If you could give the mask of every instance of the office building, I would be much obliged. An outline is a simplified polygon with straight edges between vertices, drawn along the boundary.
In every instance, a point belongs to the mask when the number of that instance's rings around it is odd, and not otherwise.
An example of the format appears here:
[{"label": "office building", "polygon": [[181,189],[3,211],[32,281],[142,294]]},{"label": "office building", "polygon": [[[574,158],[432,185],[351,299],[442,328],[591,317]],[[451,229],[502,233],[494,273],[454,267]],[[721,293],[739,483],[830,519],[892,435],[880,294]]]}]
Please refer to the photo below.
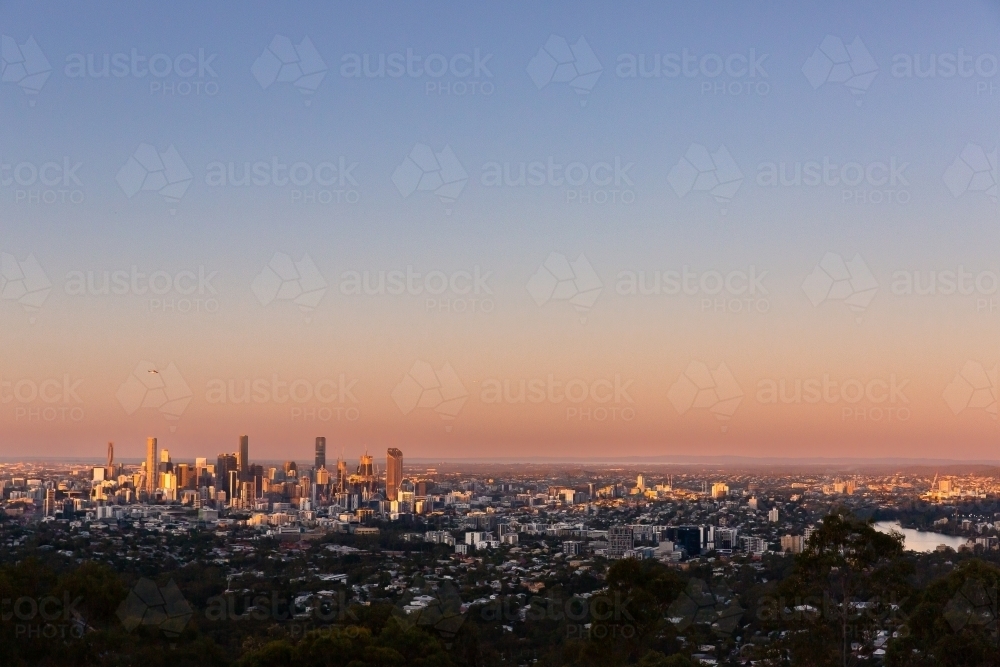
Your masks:
[{"label": "office building", "polygon": [[739,548],[738,535],[738,530],[735,528],[718,528],[714,531],[715,543],[716,549],[722,551],[734,551]]},{"label": "office building", "polygon": [[241,480],[246,480],[249,474],[249,454],[248,435],[241,435],[239,441],[239,448],[237,456],[237,467],[239,474]]},{"label": "office building", "polygon": [[759,555],[767,552],[768,548],[765,540],[761,538],[752,536],[741,536],[740,538],[741,548],[745,553],[753,555]]},{"label": "office building", "polygon": [[367,454],[361,456],[358,468],[356,474],[349,479],[350,484],[367,499],[377,491],[378,485],[377,473],[372,456]]},{"label": "office building", "polygon": [[631,526],[614,525],[610,527],[608,531],[608,540],[609,544],[608,551],[608,556],[612,558],[623,558],[626,551],[632,551],[634,544],[633,531]]},{"label": "office building", "polygon": [[145,486],[147,493],[151,496],[155,493],[156,485],[158,481],[157,450],[157,439],[154,437],[148,437],[147,442],[146,469],[146,479]]},{"label": "office building", "polygon": [[348,490],[348,483],[349,477],[348,473],[347,462],[341,458],[338,458],[337,465],[336,477],[334,482],[335,486],[335,491],[338,493],[346,493]]},{"label": "office building", "polygon": [[43,505],[43,514],[47,517],[54,516],[55,512],[55,498],[56,490],[52,488],[46,489]]},{"label": "office building", "polygon": [[707,531],[704,527],[696,526],[674,526],[666,528],[666,538],[674,543],[675,548],[683,548],[689,557],[700,555],[703,549],[711,540],[714,545],[714,530],[712,536],[712,540],[708,539]]},{"label": "office building", "polygon": [[393,501],[397,500],[402,479],[403,457],[401,450],[394,448],[387,449],[386,478],[386,500]]},{"label": "office building", "polygon": [[326,437],[316,437],[315,442],[315,453],[314,468],[317,470],[326,468]]},{"label": "office building", "polygon": [[780,538],[780,546],[782,552],[789,552],[793,554],[797,554],[802,553],[804,546],[804,538],[800,535],[785,535]]},{"label": "office building", "polygon": [[217,485],[227,492],[227,496],[231,501],[235,496],[236,488],[230,482],[231,474],[238,478],[238,469],[237,456],[233,454],[219,454],[217,459],[216,470]]}]

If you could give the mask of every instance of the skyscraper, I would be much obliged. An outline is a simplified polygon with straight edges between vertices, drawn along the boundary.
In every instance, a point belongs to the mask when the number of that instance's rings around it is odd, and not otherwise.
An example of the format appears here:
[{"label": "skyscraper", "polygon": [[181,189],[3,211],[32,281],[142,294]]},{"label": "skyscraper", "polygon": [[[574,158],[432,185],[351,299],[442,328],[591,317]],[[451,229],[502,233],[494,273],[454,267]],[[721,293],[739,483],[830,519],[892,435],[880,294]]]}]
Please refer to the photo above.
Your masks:
[{"label": "skyscraper", "polygon": [[403,453],[397,448],[388,448],[387,453],[386,476],[386,499],[392,501],[398,500],[398,493],[402,479]]},{"label": "skyscraper", "polygon": [[323,468],[325,468],[326,460],[326,441],[325,437],[316,437],[315,444],[315,461],[314,466],[316,470]]},{"label": "skyscraper", "polygon": [[338,458],[336,478],[335,482],[336,492],[343,493],[347,491],[349,477],[347,463],[343,458]]},{"label": "skyscraper", "polygon": [[114,453],[114,447],[113,442],[108,442],[107,461],[107,469],[113,469]]},{"label": "skyscraper", "polygon": [[147,444],[146,469],[146,491],[151,497],[155,490],[158,479],[157,450],[157,439],[154,437],[147,437]]},{"label": "skyscraper", "polygon": [[241,435],[237,461],[239,475],[241,480],[246,480],[248,476],[249,466],[248,435]]},{"label": "skyscraper", "polygon": [[216,476],[216,486],[227,492],[227,496],[230,501],[234,498],[235,487],[230,481],[230,473],[238,474],[237,461],[237,457],[231,454],[222,453],[218,455],[215,474]]},{"label": "skyscraper", "polygon": [[360,461],[356,474],[350,478],[350,483],[366,498],[375,493],[378,487],[377,472],[374,465],[372,456],[366,453],[362,455]]}]

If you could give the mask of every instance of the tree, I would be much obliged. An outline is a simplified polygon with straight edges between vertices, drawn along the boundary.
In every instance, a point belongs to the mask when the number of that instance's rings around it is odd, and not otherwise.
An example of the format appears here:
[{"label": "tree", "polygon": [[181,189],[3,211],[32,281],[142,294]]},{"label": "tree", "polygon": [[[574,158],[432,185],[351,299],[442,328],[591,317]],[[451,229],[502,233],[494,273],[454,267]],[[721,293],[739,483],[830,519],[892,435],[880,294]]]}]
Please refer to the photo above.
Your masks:
[{"label": "tree", "polygon": [[902,637],[890,643],[885,662],[890,667],[921,667],[925,665],[939,665],[945,667],[995,667],[1000,665],[998,646],[1000,642],[1000,602],[997,595],[1000,590],[1000,569],[993,565],[974,559],[960,564],[952,573],[929,584],[920,594],[909,613]]},{"label": "tree", "polygon": [[797,556],[792,574],[779,586],[779,597],[761,608],[761,615],[784,634],[785,640],[771,651],[772,655],[790,654],[793,664],[846,666],[854,661],[854,656],[871,655],[879,630],[891,631],[896,603],[906,597],[910,589],[905,577],[912,568],[903,557],[903,537],[897,533],[887,534],[875,530],[872,522],[860,519],[847,512],[827,515],[810,538],[803,552]]}]

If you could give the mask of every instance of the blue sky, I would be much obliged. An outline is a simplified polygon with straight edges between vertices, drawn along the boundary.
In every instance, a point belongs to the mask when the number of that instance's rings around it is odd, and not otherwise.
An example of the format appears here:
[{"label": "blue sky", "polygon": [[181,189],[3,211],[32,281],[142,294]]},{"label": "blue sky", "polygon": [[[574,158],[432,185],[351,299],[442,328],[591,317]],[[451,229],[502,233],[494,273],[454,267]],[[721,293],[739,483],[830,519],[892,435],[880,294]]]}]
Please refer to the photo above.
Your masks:
[{"label": "blue sky", "polygon": [[[250,284],[275,252],[310,256],[331,286],[345,270],[388,270],[410,264],[445,271],[488,266],[503,322],[405,321],[346,299],[327,298],[315,313],[346,360],[377,353],[359,348],[375,327],[405,358],[472,353],[502,333],[516,350],[536,340],[540,349],[560,350],[569,335],[582,360],[608,356],[607,340],[638,338],[622,364],[643,360],[656,307],[622,299],[618,318],[593,326],[586,335],[538,324],[524,285],[550,252],[587,256],[610,290],[617,272],[693,266],[701,270],[767,267],[772,321],[718,320],[697,311],[679,321],[671,376],[693,356],[758,358],[774,319],[788,336],[819,341],[810,364],[838,364],[875,339],[917,357],[943,347],[960,351],[935,361],[943,378],[967,357],[983,354],[996,319],[978,317],[969,333],[965,300],[932,305],[961,311],[957,319],[891,304],[873,330],[835,339],[803,296],[801,283],[825,253],[861,254],[885,289],[895,270],[1000,269],[995,251],[1000,209],[981,179],[997,179],[996,165],[966,179],[963,164],[995,153],[1000,137],[1000,48],[997,3],[627,3],[240,3],[90,3],[53,9],[22,1],[0,5],[0,29],[15,61],[32,37],[52,70],[40,89],[25,93],[11,68],[0,86],[0,164],[26,178],[49,163],[71,166],[72,175],[54,184],[0,184],[3,211],[0,251],[37,258],[55,288],[31,324],[8,302],[5,346],[27,361],[15,372],[46,376],[45,359],[76,358],[112,366],[117,335],[133,355],[210,357],[205,340],[223,346],[249,327],[269,332],[233,346],[292,368],[307,361],[293,341],[276,353],[273,340],[295,340],[299,320],[280,320],[257,304]],[[149,317],[138,300],[71,299],[63,285],[69,271],[111,271],[132,265],[174,272],[205,265],[218,272],[225,318]],[[448,147],[469,178],[453,201],[403,186],[393,176],[418,144],[439,155]],[[172,145],[191,178],[179,201],[152,191],[131,192],[120,171],[143,144],[164,155]],[[213,169],[259,163],[326,169],[327,185],[211,185]],[[684,181],[680,165],[699,146],[738,171],[738,188],[721,199]],[[325,73],[317,85],[267,79],[268,50],[278,35],[302,49],[294,57]],[[543,47],[576,46],[601,73],[578,86],[546,78]],[[812,162],[830,167],[825,185],[767,186],[768,164],[809,170]],[[492,167],[514,171],[533,163],[562,165],[540,186],[488,185]],[[410,75],[346,77],[345,66],[394,54],[413,55]],[[822,69],[829,52],[856,49],[845,66],[875,77],[851,87]],[[73,76],[76,63],[93,61],[99,71],[105,56],[128,63],[126,76]],[[29,428],[17,437],[55,447],[68,433]],[[641,59],[649,72],[659,58],[662,76],[629,77],[627,65]],[[559,168],[601,179],[570,188]],[[382,418],[350,437],[381,439]],[[122,371],[116,366],[93,383],[114,388]],[[934,77],[907,76],[907,62],[926,70],[933,57]],[[116,410],[113,402],[91,428],[96,438]],[[132,75],[133,55],[139,72],[153,60],[165,75]],[[646,447],[649,441],[611,431],[602,436]],[[436,77],[424,71],[428,60],[454,68]],[[502,363],[547,363],[543,352]],[[691,343],[718,335],[720,350]],[[676,61],[685,69],[675,77],[664,63]],[[867,173],[850,187],[838,179]]]}]

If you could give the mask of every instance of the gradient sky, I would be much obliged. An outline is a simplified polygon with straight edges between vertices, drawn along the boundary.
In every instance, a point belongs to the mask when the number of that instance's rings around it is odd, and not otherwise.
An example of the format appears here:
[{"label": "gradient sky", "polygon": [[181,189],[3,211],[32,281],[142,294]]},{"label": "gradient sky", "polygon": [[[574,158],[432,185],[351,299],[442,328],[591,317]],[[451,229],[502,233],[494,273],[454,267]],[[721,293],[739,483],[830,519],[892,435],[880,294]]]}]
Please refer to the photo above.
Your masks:
[{"label": "gradient sky", "polygon": [[[1000,139],[1000,11],[996,2],[940,3],[546,3],[438,4],[278,3],[89,3],[52,10],[33,2],[0,4],[6,71],[0,89],[0,252],[5,253],[0,311],[0,456],[101,456],[109,439],[121,456],[140,456],[147,434],[180,458],[232,451],[243,432],[259,458],[308,458],[317,434],[350,457],[396,445],[409,456],[585,456],[690,454],[995,458],[1000,310],[996,147]],[[392,175],[418,144],[452,152],[469,177],[455,199],[404,187]],[[144,143],[165,154],[172,145],[192,177],[178,201],[153,190],[129,192],[118,173]],[[213,185],[214,164],[233,164],[238,178],[245,162],[346,166],[348,173],[330,185]],[[481,294],[350,294],[351,275],[408,270],[423,276],[483,276]],[[623,279],[686,269],[707,280],[754,271],[763,290],[752,295],[692,293],[629,294]],[[492,168],[537,163],[621,166],[618,183],[514,185],[490,185]],[[278,35],[312,43],[326,71],[318,85],[269,80],[252,67]],[[600,295],[583,311],[529,282],[552,252],[589,265],[601,283]],[[554,35],[591,52],[602,68],[595,82],[534,81],[528,67]],[[678,164],[694,145],[728,153],[741,181],[731,198],[685,187]],[[315,265],[322,297],[306,307],[269,290],[262,275],[277,252]],[[160,294],[76,294],[79,276],[134,272],[179,278],[180,289]],[[343,66],[409,52],[433,63],[454,62],[458,73],[350,78]],[[580,401],[490,402],[489,388],[549,379],[595,390]],[[74,77],[73,64],[133,53],[192,75]],[[877,290],[856,309],[815,287],[818,263],[860,256],[853,290]],[[443,404],[429,387],[420,407],[408,374],[417,362],[453,371]],[[970,293],[908,293],[903,279],[962,270]],[[831,164],[827,184],[768,185],[768,168]],[[630,58],[652,64],[690,56],[689,76],[625,77]],[[850,86],[824,71],[821,47],[854,46]],[[51,71],[39,87],[17,73],[32,37]],[[818,402],[794,401],[792,387],[825,379],[838,385]],[[168,378],[171,405],[130,386]],[[728,404],[706,385],[694,396],[699,368],[711,370]],[[228,393],[256,381],[258,402],[232,403]],[[767,388],[784,382],[787,401],[770,402]],[[44,279],[22,281],[21,267],[40,267]],[[751,77],[739,67],[753,52],[759,64]],[[716,62],[732,62],[734,72],[710,76]],[[300,400],[283,400],[283,383],[294,384]],[[185,274],[212,276],[200,292]],[[460,77],[478,52],[483,69]],[[906,76],[908,61],[934,76]],[[871,178],[844,186],[860,166]]]}]

